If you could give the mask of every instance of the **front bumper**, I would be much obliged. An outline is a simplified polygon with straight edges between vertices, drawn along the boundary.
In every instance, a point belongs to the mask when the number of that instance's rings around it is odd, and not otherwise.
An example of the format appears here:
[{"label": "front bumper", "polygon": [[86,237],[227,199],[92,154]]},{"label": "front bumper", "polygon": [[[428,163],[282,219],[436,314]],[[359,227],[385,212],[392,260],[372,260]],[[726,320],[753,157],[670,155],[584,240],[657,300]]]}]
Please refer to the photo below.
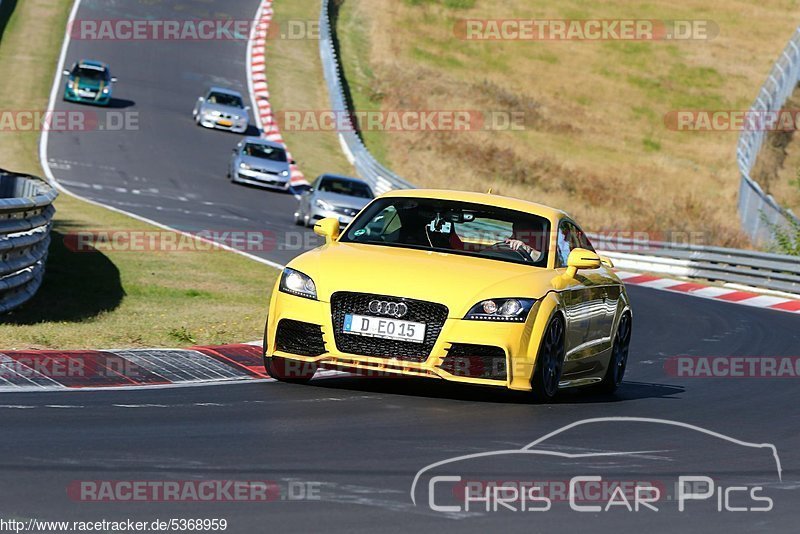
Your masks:
[{"label": "front bumper", "polygon": [[236,182],[282,190],[288,190],[290,185],[291,176],[284,177],[250,170],[237,169],[234,178]]},{"label": "front bumper", "polygon": [[[366,356],[341,352],[337,346],[330,302],[316,301],[279,292],[276,287],[272,301],[265,336],[265,357],[278,356],[291,360],[315,363],[322,366],[351,371],[370,376],[418,376],[479,385],[498,386],[518,390],[531,390],[530,380],[535,363],[535,356],[538,350],[538,337],[532,342],[533,323],[537,312],[538,302],[525,323],[499,323],[484,321],[471,321],[450,317],[446,319],[429,355],[424,361],[410,361],[393,358],[391,354],[382,357]],[[474,375],[469,368],[469,362],[454,369],[447,361],[448,353],[456,345],[488,346],[501,349],[504,356],[504,378],[486,378]],[[325,348],[320,355],[309,356],[277,349],[276,336],[278,325],[284,319],[301,322],[320,327]]]},{"label": "front bumper", "polygon": [[199,124],[204,127],[207,128],[229,131],[236,133],[244,133],[248,127],[248,121],[244,119],[236,120],[230,120],[218,117],[215,117],[207,115],[202,115]]},{"label": "front bumper", "polygon": [[63,99],[71,102],[92,104],[104,106],[109,104],[111,100],[111,94],[110,92],[106,94],[101,93],[93,95],[88,95],[82,94],[72,89],[66,87],[63,94]]},{"label": "front bumper", "polygon": [[312,207],[309,217],[309,221],[312,225],[316,221],[326,218],[333,218],[338,219],[340,223],[343,227],[350,224],[354,218],[353,216],[346,215],[334,210],[326,210],[316,207]]}]

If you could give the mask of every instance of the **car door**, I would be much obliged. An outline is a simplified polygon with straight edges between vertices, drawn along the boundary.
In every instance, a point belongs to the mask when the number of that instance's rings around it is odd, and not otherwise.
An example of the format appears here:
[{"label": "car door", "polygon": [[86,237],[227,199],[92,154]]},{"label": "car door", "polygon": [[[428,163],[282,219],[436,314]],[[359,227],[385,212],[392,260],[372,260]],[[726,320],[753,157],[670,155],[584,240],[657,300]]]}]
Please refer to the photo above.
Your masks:
[{"label": "car door", "polygon": [[[602,351],[603,338],[601,325],[605,315],[606,299],[604,277],[596,270],[580,270],[561,292],[566,316],[565,348],[566,352],[563,374],[566,379],[573,375],[591,371],[597,366],[597,354]],[[556,257],[556,269],[566,269],[569,252],[577,248],[587,248],[593,250],[580,229],[572,220],[564,218],[560,221],[558,229]]]}]

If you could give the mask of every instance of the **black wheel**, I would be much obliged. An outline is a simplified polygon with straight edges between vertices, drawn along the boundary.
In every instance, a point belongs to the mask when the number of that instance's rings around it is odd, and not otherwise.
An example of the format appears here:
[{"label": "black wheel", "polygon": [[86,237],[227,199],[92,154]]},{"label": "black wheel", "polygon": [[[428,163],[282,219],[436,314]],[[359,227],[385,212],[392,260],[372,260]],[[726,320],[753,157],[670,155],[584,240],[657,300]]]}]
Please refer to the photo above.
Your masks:
[{"label": "black wheel", "polygon": [[565,335],[563,319],[557,314],[551,321],[544,335],[539,351],[532,381],[532,388],[538,402],[550,402],[557,396],[565,355]]},{"label": "black wheel", "polygon": [[318,367],[313,363],[287,359],[282,357],[273,356],[269,358],[265,357],[264,362],[265,368],[269,376],[279,381],[291,383],[306,383],[312,379]]},{"label": "black wheel", "polygon": [[623,379],[627,364],[632,327],[630,313],[624,313],[620,320],[614,341],[608,367],[603,379],[599,385],[600,392],[611,393],[617,390]]}]

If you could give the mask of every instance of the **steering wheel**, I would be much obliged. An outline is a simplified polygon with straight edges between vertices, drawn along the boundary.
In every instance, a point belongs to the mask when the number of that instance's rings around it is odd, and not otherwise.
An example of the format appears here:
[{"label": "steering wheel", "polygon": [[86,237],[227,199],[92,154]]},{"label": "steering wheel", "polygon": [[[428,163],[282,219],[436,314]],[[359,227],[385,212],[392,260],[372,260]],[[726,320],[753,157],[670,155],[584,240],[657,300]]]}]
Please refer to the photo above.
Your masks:
[{"label": "steering wheel", "polygon": [[535,261],[530,253],[526,248],[522,247],[515,250],[508,244],[504,242],[498,242],[489,246],[486,250],[497,249],[502,249],[517,253],[525,261],[531,263],[535,263]]}]

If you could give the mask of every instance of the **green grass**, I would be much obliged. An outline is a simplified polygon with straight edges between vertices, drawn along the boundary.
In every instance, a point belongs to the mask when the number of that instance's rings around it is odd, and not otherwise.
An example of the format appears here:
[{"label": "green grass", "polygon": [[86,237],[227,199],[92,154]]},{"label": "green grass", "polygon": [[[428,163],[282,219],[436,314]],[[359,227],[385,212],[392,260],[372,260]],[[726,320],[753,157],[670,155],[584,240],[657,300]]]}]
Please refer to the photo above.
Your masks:
[{"label": "green grass", "polygon": [[[45,279],[37,295],[26,305],[0,318],[0,348],[102,348],[232,343],[261,338],[270,293],[277,270],[229,252],[132,253],[128,252],[74,252],[65,245],[65,235],[82,230],[157,230],[152,226],[62,194],[58,200]],[[0,46],[0,71],[15,75],[0,78],[0,89],[6,109],[46,109],[48,98],[66,21],[73,0],[27,0],[18,3],[3,31]],[[0,147],[0,159],[4,168],[42,175],[38,160],[38,132],[13,133],[5,132]],[[30,46],[34,35],[36,46]]]}]

